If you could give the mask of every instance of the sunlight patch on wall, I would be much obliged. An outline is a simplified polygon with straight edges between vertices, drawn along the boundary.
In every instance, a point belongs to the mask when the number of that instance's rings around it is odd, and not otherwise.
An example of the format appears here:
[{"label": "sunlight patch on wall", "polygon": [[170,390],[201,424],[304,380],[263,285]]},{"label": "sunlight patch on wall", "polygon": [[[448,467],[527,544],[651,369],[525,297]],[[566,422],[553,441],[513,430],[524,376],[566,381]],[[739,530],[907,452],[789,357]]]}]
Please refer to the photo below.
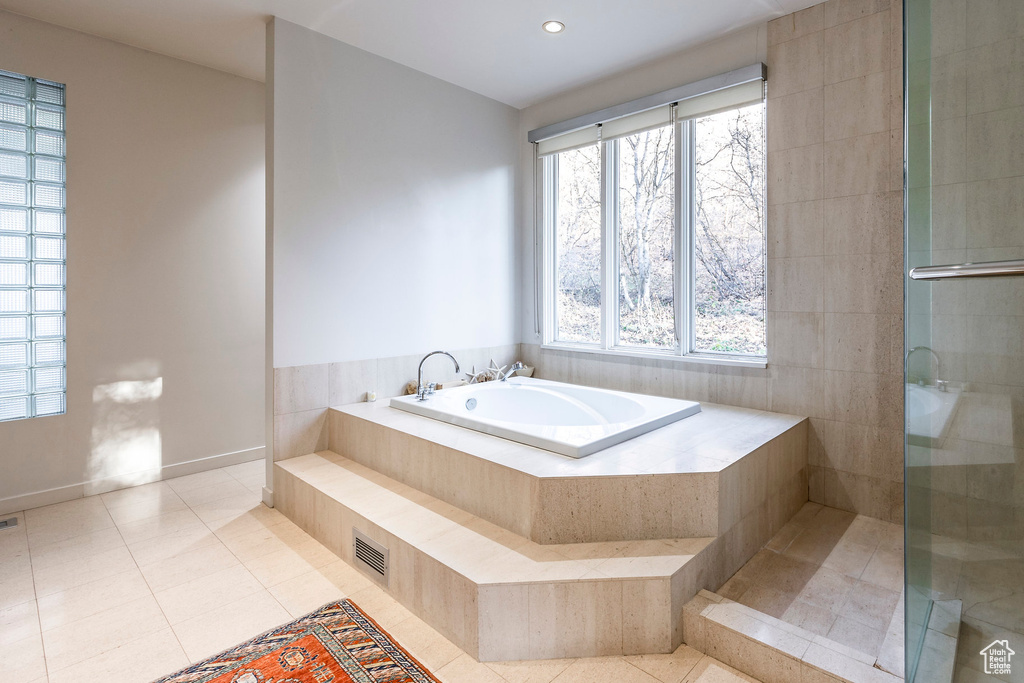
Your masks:
[{"label": "sunlight patch on wall", "polygon": [[95,387],[93,393],[93,403],[99,403],[103,401],[110,401],[122,404],[156,400],[162,395],[163,384],[161,376],[154,380],[144,381],[123,381]]},{"label": "sunlight patch on wall", "polygon": [[157,480],[162,466],[162,442],[159,414],[159,400],[163,393],[163,378],[158,377],[154,379],[121,381],[96,386],[93,391],[92,449],[88,465],[87,481],[91,482],[92,493]]}]

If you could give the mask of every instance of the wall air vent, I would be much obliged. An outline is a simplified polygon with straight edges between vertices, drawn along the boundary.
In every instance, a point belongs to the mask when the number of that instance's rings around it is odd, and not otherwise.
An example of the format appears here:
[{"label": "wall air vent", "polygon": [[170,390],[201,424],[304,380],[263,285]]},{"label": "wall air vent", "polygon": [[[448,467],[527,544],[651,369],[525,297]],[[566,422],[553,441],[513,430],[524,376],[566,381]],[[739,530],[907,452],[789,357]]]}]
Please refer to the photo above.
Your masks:
[{"label": "wall air vent", "polygon": [[382,582],[384,586],[388,586],[389,578],[389,550],[380,544],[374,541],[358,530],[353,527],[353,556],[355,565],[361,568],[376,579]]}]

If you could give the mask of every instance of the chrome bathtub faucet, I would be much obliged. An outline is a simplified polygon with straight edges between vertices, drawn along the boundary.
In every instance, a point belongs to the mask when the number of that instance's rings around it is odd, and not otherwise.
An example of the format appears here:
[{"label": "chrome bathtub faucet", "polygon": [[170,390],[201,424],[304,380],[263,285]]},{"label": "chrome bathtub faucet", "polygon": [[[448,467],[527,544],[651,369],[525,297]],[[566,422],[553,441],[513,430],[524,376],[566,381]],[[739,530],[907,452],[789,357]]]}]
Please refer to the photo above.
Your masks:
[{"label": "chrome bathtub faucet", "polygon": [[431,383],[426,386],[423,382],[423,375],[422,371],[424,362],[430,357],[434,355],[444,355],[450,358],[454,364],[456,373],[460,372],[459,364],[452,354],[445,351],[433,351],[424,356],[418,367],[417,390],[416,396],[419,401],[424,401],[428,399],[429,395],[434,394],[436,383]]},{"label": "chrome bathtub faucet", "polygon": [[507,381],[509,377],[519,370],[523,369],[524,365],[521,361],[517,361],[510,367],[508,371],[501,376],[500,381],[503,382]]}]

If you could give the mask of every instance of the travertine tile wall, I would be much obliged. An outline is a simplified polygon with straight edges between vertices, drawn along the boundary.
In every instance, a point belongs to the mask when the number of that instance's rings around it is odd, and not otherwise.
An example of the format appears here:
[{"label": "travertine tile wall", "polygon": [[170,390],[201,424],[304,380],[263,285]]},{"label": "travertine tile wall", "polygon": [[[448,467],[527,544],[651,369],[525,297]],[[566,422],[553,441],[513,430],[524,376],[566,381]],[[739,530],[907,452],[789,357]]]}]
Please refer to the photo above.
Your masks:
[{"label": "travertine tile wall", "polygon": [[[274,460],[281,460],[328,449],[327,408],[366,400],[367,392],[375,391],[378,401],[404,394],[406,382],[416,379],[421,356],[404,356],[278,368],[274,369]],[[475,366],[478,371],[485,368],[492,359],[499,365],[508,365],[519,358],[520,344],[451,351],[465,373]],[[440,356],[429,359],[424,366],[425,381],[440,382],[456,378],[451,360]]]},{"label": "travertine tile wall", "polygon": [[810,416],[812,437],[809,454],[810,500],[895,522],[903,518],[903,452],[902,307],[903,228],[902,1],[892,0],[832,0],[769,23],[768,148],[768,317],[771,409]]},{"label": "travertine tile wall", "polygon": [[902,297],[902,149],[902,4],[894,0],[844,0],[833,0],[768,23],[768,333],[769,367],[764,369],[688,364],[553,351],[524,343],[523,356],[546,378],[810,416],[810,500],[898,523],[903,518]]}]

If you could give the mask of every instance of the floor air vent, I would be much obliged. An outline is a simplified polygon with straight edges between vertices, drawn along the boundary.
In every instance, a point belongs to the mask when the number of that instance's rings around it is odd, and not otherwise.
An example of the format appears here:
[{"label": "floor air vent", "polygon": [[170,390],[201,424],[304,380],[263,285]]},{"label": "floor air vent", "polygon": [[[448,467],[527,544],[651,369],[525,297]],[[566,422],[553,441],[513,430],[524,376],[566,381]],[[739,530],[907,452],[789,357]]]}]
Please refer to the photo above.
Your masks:
[{"label": "floor air vent", "polygon": [[18,522],[17,517],[11,517],[11,518],[0,520],[0,530],[17,526]]},{"label": "floor air vent", "polygon": [[371,539],[357,529],[353,528],[353,555],[356,565],[362,568],[387,586],[389,579],[389,550]]}]

